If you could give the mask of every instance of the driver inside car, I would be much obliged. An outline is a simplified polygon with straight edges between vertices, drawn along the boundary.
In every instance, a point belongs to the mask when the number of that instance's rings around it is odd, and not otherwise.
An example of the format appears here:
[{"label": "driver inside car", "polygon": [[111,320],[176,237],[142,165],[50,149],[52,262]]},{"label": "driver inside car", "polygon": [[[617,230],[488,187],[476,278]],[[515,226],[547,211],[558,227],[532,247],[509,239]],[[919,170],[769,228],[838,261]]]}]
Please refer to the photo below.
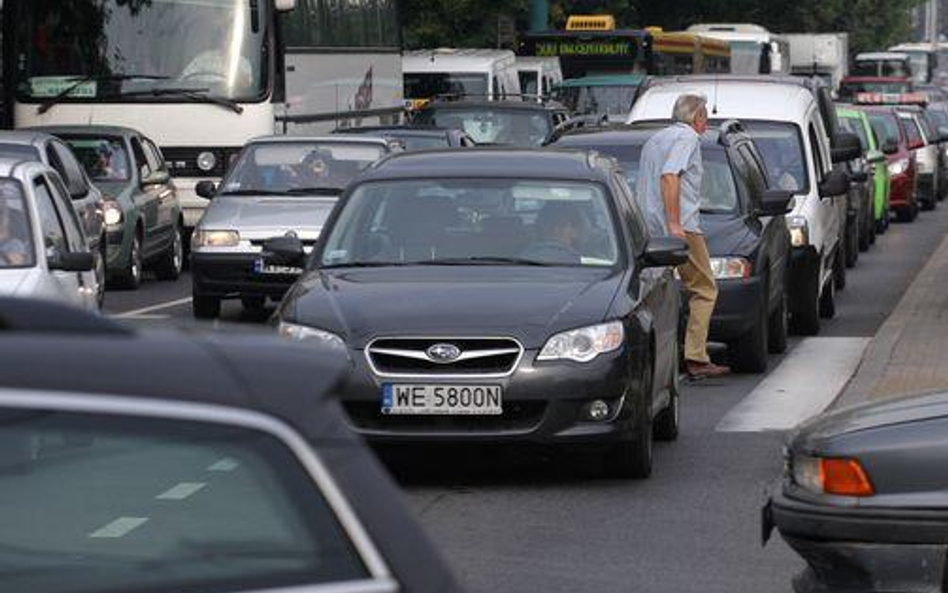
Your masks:
[{"label": "driver inside car", "polygon": [[560,202],[550,202],[541,209],[534,224],[537,240],[522,254],[524,258],[550,263],[570,265],[577,265],[582,263],[581,247],[584,243],[586,232],[585,216],[575,204]]},{"label": "driver inside car", "polygon": [[[24,230],[25,224],[20,225],[15,222],[16,216],[4,196],[0,192],[0,265],[11,266],[19,266],[26,265],[30,259],[29,244],[17,236],[17,231]],[[26,223],[24,218],[22,222]]]}]

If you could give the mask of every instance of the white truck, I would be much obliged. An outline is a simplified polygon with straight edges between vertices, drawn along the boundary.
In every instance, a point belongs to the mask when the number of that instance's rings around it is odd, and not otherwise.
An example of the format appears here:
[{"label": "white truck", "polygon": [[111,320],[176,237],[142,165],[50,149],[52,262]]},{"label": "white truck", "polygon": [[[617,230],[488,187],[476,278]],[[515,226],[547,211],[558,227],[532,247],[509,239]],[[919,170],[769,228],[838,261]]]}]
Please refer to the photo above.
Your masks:
[{"label": "white truck", "polygon": [[835,94],[841,81],[849,73],[849,33],[824,33],[820,34],[800,33],[782,35],[789,41],[790,53],[790,71],[792,75],[811,76],[817,76],[823,79]]}]

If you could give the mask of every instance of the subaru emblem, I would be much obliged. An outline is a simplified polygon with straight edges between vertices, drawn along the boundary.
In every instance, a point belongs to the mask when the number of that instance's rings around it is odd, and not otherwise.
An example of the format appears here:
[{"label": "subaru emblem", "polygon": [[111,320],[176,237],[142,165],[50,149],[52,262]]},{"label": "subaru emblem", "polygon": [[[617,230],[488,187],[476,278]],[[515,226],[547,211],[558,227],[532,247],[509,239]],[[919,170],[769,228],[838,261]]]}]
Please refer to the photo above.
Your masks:
[{"label": "subaru emblem", "polygon": [[462,354],[459,348],[451,344],[443,343],[433,345],[427,349],[426,353],[429,359],[433,362],[441,364],[446,364],[456,361]]}]

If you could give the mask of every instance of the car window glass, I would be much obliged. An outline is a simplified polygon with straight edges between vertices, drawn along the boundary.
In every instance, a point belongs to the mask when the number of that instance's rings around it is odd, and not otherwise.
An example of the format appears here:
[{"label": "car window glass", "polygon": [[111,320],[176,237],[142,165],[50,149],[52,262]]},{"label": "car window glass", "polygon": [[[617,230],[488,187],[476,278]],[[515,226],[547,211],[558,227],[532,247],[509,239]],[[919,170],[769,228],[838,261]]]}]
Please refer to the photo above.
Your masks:
[{"label": "car window glass", "polygon": [[438,108],[432,107],[421,111],[416,119],[420,125],[433,125],[439,127],[460,129],[466,132],[476,143],[491,143],[530,147],[540,146],[552,130],[551,121],[545,109],[510,109],[483,107],[485,108]]},{"label": "car window glass", "polygon": [[918,142],[922,142],[922,137],[919,129],[913,117],[908,114],[900,114],[898,117],[910,145]]},{"label": "car window glass", "polygon": [[[323,265],[345,265],[362,262],[403,263],[428,263],[446,259],[467,261],[487,258],[524,259],[552,265],[598,266],[611,267],[620,259],[613,211],[607,196],[599,185],[587,182],[499,179],[436,179],[432,180],[381,181],[362,184],[349,197],[326,242],[322,257]],[[378,215],[383,207],[386,216]]]},{"label": "car window glass", "polygon": [[[799,127],[791,123],[776,122],[746,121],[744,123],[748,134],[752,138],[757,151],[763,159],[769,182],[779,187],[798,193],[806,193],[809,189],[809,173],[802,139]],[[811,123],[810,130],[812,143],[815,136]],[[818,175],[821,169],[817,167]]]},{"label": "car window glass", "polygon": [[66,140],[82,164],[90,178],[95,182],[128,181],[131,173],[129,163],[129,157],[124,140],[119,137],[83,136],[67,137]]},{"label": "car window glass", "polygon": [[151,141],[144,138],[142,143],[145,150],[147,160],[152,171],[160,171],[164,169],[164,164],[160,152]]},{"label": "car window glass", "polygon": [[743,145],[738,148],[738,154],[744,165],[743,169],[746,176],[751,199],[758,203],[767,189],[767,183],[765,178],[762,174],[758,164],[753,154],[747,146]]},{"label": "car window glass", "polygon": [[52,144],[65,170],[65,174],[57,170],[71,192],[81,192],[81,195],[85,195],[90,189],[83,173],[82,168],[72,151],[64,144],[55,140]]},{"label": "car window glass", "polygon": [[648,240],[648,235],[647,228],[644,217],[634,197],[634,191],[630,186],[625,176],[615,173],[615,185],[621,193],[626,201],[630,214],[628,222],[631,235],[636,253],[641,253],[644,249]]},{"label": "car window glass", "polygon": [[870,145],[866,130],[863,125],[862,120],[856,117],[850,117],[844,116],[839,118],[840,126],[843,131],[854,134],[859,138],[861,147],[864,153],[868,150]]},{"label": "car window glass", "polygon": [[20,160],[28,160],[41,161],[41,155],[37,148],[31,145],[11,144],[6,144],[0,143],[0,158],[6,158]]},{"label": "car window glass", "polygon": [[151,167],[142,147],[140,141],[134,137],[131,140],[132,149],[136,163],[139,168],[140,179],[144,179],[151,175],[152,171]]},{"label": "car window glass", "polygon": [[[6,590],[36,593],[73,593],[77,591],[170,592],[306,589],[311,585],[336,584],[339,590],[365,590],[354,583],[371,578],[360,552],[330,506],[321,478],[319,484],[282,440],[258,430],[203,422],[44,410],[20,410],[0,407],[0,434],[5,450],[0,462],[0,577]],[[40,443],[34,456],[17,456],[30,443]],[[27,463],[27,471],[11,471]]]},{"label": "car window glass", "polygon": [[69,195],[61,178],[55,174],[50,174],[47,178],[48,188],[58,212],[65,231],[70,250],[79,252],[87,250],[86,240],[77,214],[70,201]]},{"label": "car window glass", "polygon": [[65,168],[61,160],[51,144],[47,144],[45,150],[46,157],[48,162],[48,165],[56,171],[59,175],[65,179],[68,178]]},{"label": "car window glass", "polygon": [[49,189],[42,177],[36,177],[33,181],[37,212],[47,256],[69,252],[66,233]]},{"label": "car window glass", "polygon": [[869,112],[870,122],[873,128],[882,139],[883,143],[889,143],[900,144],[900,127],[897,118],[888,113],[878,112]]},{"label": "car window glass", "polygon": [[0,269],[15,267],[30,267],[35,265],[35,250],[33,240],[33,232],[30,225],[30,217],[22,187],[15,179],[0,179]]},{"label": "car window glass", "polygon": [[[808,136],[810,145],[813,155],[814,165],[818,178],[822,179],[825,175],[826,171],[825,170],[822,150],[818,135],[812,122],[808,127]],[[779,185],[779,176],[773,176]]]}]

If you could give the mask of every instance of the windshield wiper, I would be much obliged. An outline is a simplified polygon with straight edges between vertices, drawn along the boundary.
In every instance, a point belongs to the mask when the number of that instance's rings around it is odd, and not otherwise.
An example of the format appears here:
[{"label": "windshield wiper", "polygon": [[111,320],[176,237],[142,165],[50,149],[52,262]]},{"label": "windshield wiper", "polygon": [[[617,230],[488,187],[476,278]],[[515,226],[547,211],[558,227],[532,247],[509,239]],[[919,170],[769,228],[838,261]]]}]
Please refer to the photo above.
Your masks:
[{"label": "windshield wiper", "polygon": [[194,102],[207,102],[224,107],[238,114],[242,114],[244,109],[240,104],[233,100],[210,94],[210,89],[206,88],[156,88],[152,89],[119,93],[121,97],[125,97],[148,96],[152,97],[173,96],[178,96],[186,98]]},{"label": "windshield wiper", "polygon": [[284,190],[282,193],[288,195],[307,195],[330,196],[338,196],[343,192],[343,188],[325,187],[295,187]]},{"label": "windshield wiper", "polygon": [[74,83],[63,90],[58,94],[41,104],[37,109],[37,114],[42,115],[48,111],[67,97],[74,91],[83,85],[95,81],[120,81],[141,79],[152,80],[167,80],[168,76],[136,74],[93,74],[80,77],[73,77],[76,79]]},{"label": "windshield wiper", "polygon": [[381,261],[383,262],[348,262],[331,264],[319,265],[318,268],[322,270],[325,269],[350,268],[366,268],[389,267],[401,267],[409,265],[415,265],[415,262]]},{"label": "windshield wiper", "polygon": [[282,191],[270,190],[265,189],[252,188],[248,189],[237,189],[220,192],[220,196],[281,196],[286,194]]},{"label": "windshield wiper", "polygon": [[412,265],[514,265],[537,266],[550,266],[551,264],[545,262],[529,259],[514,257],[490,256],[475,256],[471,257],[443,258],[413,262]]}]

